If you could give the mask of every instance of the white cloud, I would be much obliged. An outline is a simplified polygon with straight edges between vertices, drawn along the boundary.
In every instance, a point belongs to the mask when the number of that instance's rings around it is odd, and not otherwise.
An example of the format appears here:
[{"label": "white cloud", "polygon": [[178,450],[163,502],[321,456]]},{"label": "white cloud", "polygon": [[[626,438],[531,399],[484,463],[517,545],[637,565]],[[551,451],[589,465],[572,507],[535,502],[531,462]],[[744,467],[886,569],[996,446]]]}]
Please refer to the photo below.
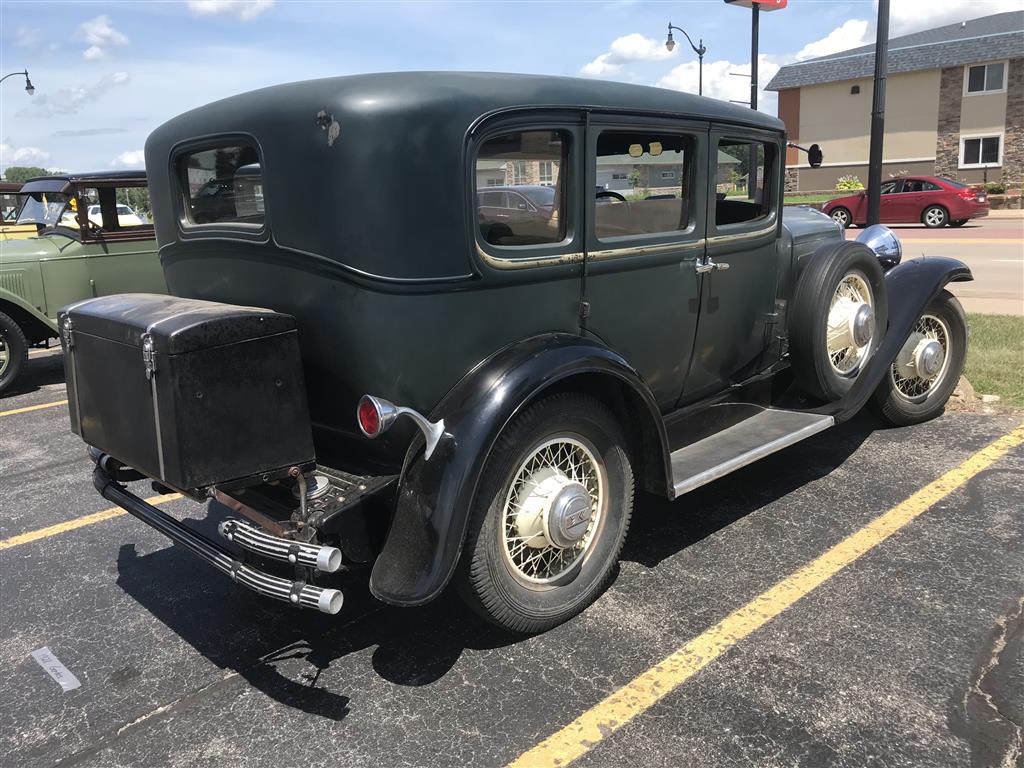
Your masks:
[{"label": "white cloud", "polygon": [[623,64],[641,61],[655,61],[667,59],[673,56],[673,52],[667,50],[663,41],[654,40],[639,33],[633,33],[618,38],[613,41],[608,52],[601,54],[580,69],[580,73],[587,76],[598,77],[615,74],[621,70]]},{"label": "white cloud", "polygon": [[[725,60],[717,60],[703,63],[703,95],[723,100],[733,100],[749,103],[750,93],[750,81],[748,77],[738,77],[730,73],[750,74],[750,63],[735,63]],[[698,93],[699,70],[697,61],[689,61],[677,66],[661,78],[657,85],[661,87],[692,93]],[[758,58],[759,65],[758,80],[763,88],[780,68],[780,64],[771,56],[761,54]],[[758,110],[775,115],[776,94],[760,90],[758,96]]]},{"label": "white cloud", "polygon": [[15,148],[6,143],[0,144],[0,167],[32,165],[43,165],[50,157],[50,153],[35,147],[28,146]]},{"label": "white cloud", "polygon": [[890,6],[890,38],[1003,12],[1021,10],[1021,0],[943,0],[939,2],[932,0],[899,0]]},{"label": "white cloud", "polygon": [[111,46],[125,46],[128,42],[128,38],[113,26],[108,15],[101,15],[81,23],[76,29],[75,37],[89,44],[83,53],[83,57],[87,60],[95,60],[105,58]]},{"label": "white cloud", "polygon": [[112,88],[127,84],[131,79],[128,72],[120,71],[108,74],[91,84],[81,84],[77,87],[61,89],[51,94],[36,94],[32,104],[16,113],[17,117],[47,118],[74,114],[101,97]]},{"label": "white cloud", "polygon": [[145,163],[144,150],[139,149],[122,152],[111,163],[112,166],[119,167],[131,167],[129,168],[143,167]]},{"label": "white cloud", "polygon": [[203,16],[220,15],[233,15],[244,21],[251,20],[271,8],[275,4],[275,0],[189,0],[187,4],[190,11],[195,15]]},{"label": "white cloud", "polygon": [[21,25],[15,29],[15,44],[21,47],[32,48],[38,46],[40,39],[40,29]]},{"label": "white cloud", "polygon": [[796,61],[801,61],[831,54],[869,44],[874,42],[873,36],[868,35],[870,21],[858,19],[850,19],[824,37],[806,45],[795,55]]}]

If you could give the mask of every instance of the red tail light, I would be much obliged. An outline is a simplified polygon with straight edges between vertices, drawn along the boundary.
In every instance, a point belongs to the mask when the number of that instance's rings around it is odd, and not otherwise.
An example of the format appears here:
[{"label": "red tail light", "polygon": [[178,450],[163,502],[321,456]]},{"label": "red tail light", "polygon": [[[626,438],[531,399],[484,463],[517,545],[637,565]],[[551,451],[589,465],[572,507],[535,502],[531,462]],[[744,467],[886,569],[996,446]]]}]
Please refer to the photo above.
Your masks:
[{"label": "red tail light", "polygon": [[972,188],[963,188],[958,191],[958,195],[965,199],[974,199],[982,193]]},{"label": "red tail light", "polygon": [[357,417],[359,426],[362,432],[368,437],[375,437],[380,433],[381,425],[381,417],[376,404],[372,398],[364,396],[359,403],[357,411]]}]

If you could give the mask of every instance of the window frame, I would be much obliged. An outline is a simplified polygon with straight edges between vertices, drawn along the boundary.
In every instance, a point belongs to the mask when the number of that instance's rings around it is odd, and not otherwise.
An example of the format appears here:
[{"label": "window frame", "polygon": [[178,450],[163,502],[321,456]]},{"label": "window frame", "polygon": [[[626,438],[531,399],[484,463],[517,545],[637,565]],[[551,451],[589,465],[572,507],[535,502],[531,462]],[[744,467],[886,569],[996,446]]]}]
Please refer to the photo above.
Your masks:
[{"label": "window frame", "polygon": [[684,180],[691,193],[684,199],[688,206],[686,228],[654,233],[640,233],[601,238],[596,233],[596,196],[591,195],[586,201],[587,241],[587,261],[614,259],[642,260],[645,264],[647,258],[677,260],[703,248],[704,239],[706,208],[699,204],[703,185],[701,181],[709,126],[707,122],[630,115],[601,114],[593,116],[587,139],[587,149],[584,164],[588,189],[597,187],[597,149],[599,137],[604,133],[657,133],[684,137],[692,141],[691,155],[685,178],[675,178],[676,184],[682,189]]},{"label": "window frame", "polygon": [[[963,96],[972,96],[987,95],[1003,93],[1007,91],[1007,83],[1009,71],[1008,60],[996,60],[992,61],[976,63],[964,65],[963,76]],[[1002,64],[1003,68],[1002,86],[997,89],[987,89],[988,73],[988,67],[996,64]],[[985,67],[984,83],[986,87],[979,91],[973,91],[969,90],[970,69],[978,67]]]},{"label": "window frame", "polygon": [[[471,231],[470,237],[480,264],[495,270],[527,270],[537,267],[554,268],[561,267],[576,270],[583,259],[583,247],[580,241],[580,199],[582,180],[579,167],[584,141],[582,126],[582,115],[575,110],[533,110],[512,115],[500,114],[473,130],[465,154],[465,164],[467,223]],[[522,246],[502,246],[485,242],[478,225],[476,195],[476,165],[480,149],[490,140],[506,134],[536,131],[563,132],[567,141],[567,148],[559,169],[559,175],[566,174],[564,183],[565,203],[559,214],[565,217],[565,235],[561,241]],[[511,186],[506,178],[505,186]],[[480,191],[489,189],[481,186]]]},{"label": "window frame", "polygon": [[[216,236],[261,242],[269,242],[272,194],[268,194],[267,175],[267,165],[261,144],[254,135],[242,132],[210,135],[187,140],[174,146],[169,154],[169,176],[174,187],[173,204],[179,237],[184,240],[191,239],[207,239]],[[258,225],[241,222],[194,223],[190,218],[191,196],[188,189],[187,176],[182,173],[183,168],[180,163],[184,157],[199,152],[213,150],[223,147],[238,146],[243,143],[249,143],[256,151],[261,171],[261,183],[264,207],[262,224]]]},{"label": "window frame", "polygon": [[719,145],[722,141],[748,143],[760,143],[773,150],[772,162],[769,166],[765,155],[765,173],[771,171],[772,183],[763,185],[771,193],[768,214],[746,221],[718,225],[716,219],[716,205],[709,204],[713,201],[717,204],[717,173],[712,173],[710,159],[708,174],[709,178],[708,233],[709,246],[719,240],[730,240],[734,238],[756,238],[770,234],[774,237],[781,223],[781,214],[784,195],[781,190],[785,153],[784,144],[778,135],[755,128],[745,128],[713,123],[708,146],[709,158],[713,158],[716,169]]},{"label": "window frame", "polygon": [[[980,169],[998,167],[1003,167],[1003,155],[1005,147],[1005,132],[989,132],[982,134],[961,134],[959,142],[958,163],[958,169]],[[995,138],[999,140],[998,149],[998,160],[994,163],[988,163],[982,162],[983,150],[983,141],[987,138]],[[967,140],[979,139],[979,162],[975,163],[965,163],[965,147]]]}]

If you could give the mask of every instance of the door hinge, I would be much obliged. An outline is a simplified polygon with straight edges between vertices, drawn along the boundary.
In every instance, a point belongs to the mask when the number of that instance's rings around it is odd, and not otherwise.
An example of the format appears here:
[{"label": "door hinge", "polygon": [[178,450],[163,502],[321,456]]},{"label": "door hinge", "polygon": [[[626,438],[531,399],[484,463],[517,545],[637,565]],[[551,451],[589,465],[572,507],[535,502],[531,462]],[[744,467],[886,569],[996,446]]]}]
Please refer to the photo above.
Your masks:
[{"label": "door hinge", "polygon": [[73,341],[72,332],[73,328],[72,321],[69,315],[65,315],[61,325],[61,334],[62,340],[66,349],[71,349],[73,345]]},{"label": "door hinge", "polygon": [[579,315],[580,319],[585,320],[589,318],[591,305],[589,301],[581,301],[579,305]]},{"label": "door hinge", "polygon": [[156,371],[154,350],[152,336],[148,333],[142,335],[142,356],[145,374],[147,380],[151,380]]}]

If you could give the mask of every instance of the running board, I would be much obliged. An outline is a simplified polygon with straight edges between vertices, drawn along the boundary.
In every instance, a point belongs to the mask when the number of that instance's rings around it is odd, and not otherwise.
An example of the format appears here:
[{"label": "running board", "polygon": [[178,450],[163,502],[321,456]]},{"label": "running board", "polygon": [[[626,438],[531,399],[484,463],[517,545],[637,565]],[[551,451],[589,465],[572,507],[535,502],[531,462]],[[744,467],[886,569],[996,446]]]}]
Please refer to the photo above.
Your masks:
[{"label": "running board", "polygon": [[835,423],[832,416],[786,410],[766,409],[760,413],[699,441],[673,452],[671,456],[674,496],[678,497],[768,455],[787,447],[830,427]]}]

